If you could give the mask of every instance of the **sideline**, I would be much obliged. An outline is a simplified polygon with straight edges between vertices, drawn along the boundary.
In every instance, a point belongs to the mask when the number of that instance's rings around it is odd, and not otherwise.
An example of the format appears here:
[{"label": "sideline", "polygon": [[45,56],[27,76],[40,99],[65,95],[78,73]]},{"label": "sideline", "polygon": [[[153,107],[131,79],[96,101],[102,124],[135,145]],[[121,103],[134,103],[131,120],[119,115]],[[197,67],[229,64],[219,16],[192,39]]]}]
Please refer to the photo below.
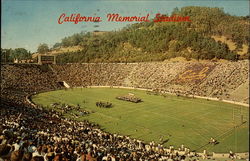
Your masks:
[{"label": "sideline", "polygon": [[27,95],[26,97],[26,101],[32,106],[36,108],[37,107],[36,103],[35,105],[31,99],[31,96],[34,95],[39,94],[35,92],[35,93]]},{"label": "sideline", "polygon": [[[233,104],[239,105],[247,107],[249,107],[249,104],[244,103],[240,102],[233,101],[229,100],[220,99],[211,97],[207,97],[195,95],[187,95],[184,97],[197,98],[198,98],[210,100],[223,102]],[[86,86],[85,88],[93,88],[91,87],[96,88],[118,88],[129,89],[133,89],[147,91],[153,91],[152,89],[138,88],[132,87],[116,86]],[[174,93],[161,91],[161,93],[166,93],[171,95],[175,95]],[[83,88],[85,87],[73,87],[76,88]]]}]

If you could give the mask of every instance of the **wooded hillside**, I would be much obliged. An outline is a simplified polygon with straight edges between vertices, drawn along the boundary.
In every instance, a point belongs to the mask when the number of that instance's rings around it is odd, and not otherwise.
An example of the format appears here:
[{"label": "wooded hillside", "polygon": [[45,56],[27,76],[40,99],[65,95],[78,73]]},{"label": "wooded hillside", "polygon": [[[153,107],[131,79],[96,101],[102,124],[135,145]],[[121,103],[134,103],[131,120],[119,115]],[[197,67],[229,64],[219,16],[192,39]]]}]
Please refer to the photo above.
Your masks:
[{"label": "wooded hillside", "polygon": [[[80,33],[72,35],[73,36],[63,38],[61,42],[54,45],[54,49],[73,46],[79,46],[83,49],[71,52],[65,52],[59,55],[58,56],[58,63],[81,62],[132,62],[161,61],[175,57],[183,57],[187,59],[225,59],[230,60],[247,59],[249,54],[249,49],[248,44],[249,40],[249,29],[250,25],[249,20],[249,16],[243,17],[232,16],[226,13],[220,8],[196,7],[185,7],[180,9],[176,8],[173,11],[169,16],[173,15],[186,16],[190,16],[191,22],[144,22],[130,25],[118,31],[113,31],[96,34],[99,32],[91,33]],[[233,50],[230,50],[227,43],[216,41],[213,37],[215,36],[222,36],[233,43],[237,47]],[[247,47],[246,53],[242,53],[243,45]]]}]

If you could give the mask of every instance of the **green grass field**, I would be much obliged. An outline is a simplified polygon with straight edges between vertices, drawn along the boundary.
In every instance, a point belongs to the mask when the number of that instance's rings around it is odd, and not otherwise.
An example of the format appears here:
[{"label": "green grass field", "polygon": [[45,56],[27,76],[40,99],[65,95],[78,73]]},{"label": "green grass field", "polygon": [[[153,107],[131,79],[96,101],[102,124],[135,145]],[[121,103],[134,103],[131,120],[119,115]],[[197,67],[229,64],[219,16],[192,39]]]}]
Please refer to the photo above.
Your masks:
[{"label": "green grass field", "polygon": [[[164,146],[174,145],[176,148],[183,144],[193,150],[202,151],[206,149],[211,152],[229,152],[229,150],[236,152],[249,152],[249,146],[248,142],[249,138],[248,134],[249,128],[249,111],[247,107],[240,106],[216,101],[210,101],[202,99],[198,99],[178,97],[171,95],[162,96],[150,95],[145,91],[124,89],[106,88],[74,88],[76,89],[61,90],[42,93],[32,97],[33,102],[51,108],[50,105],[55,102],[66,103],[72,105],[80,104],[81,108],[94,112],[86,116],[82,116],[79,120],[87,119],[92,122],[98,123],[105,131],[129,136],[133,138],[137,138],[146,142],[154,141],[158,143],[165,141]],[[114,97],[133,93],[144,101],[140,103],[135,103],[118,100]],[[115,105],[111,108],[99,108],[94,104],[98,101],[107,101]],[[220,143],[216,145],[207,145],[211,137],[216,138]],[[243,118],[247,122],[236,128],[233,126],[241,124],[241,113]],[[67,117],[71,117],[69,114]]]}]

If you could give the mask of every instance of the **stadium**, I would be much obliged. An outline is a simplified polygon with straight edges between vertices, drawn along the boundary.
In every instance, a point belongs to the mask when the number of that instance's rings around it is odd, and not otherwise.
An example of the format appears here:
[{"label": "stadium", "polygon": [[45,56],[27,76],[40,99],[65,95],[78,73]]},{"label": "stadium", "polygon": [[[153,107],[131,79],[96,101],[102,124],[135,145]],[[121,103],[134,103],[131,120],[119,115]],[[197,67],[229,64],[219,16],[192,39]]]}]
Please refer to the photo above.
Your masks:
[{"label": "stadium", "polygon": [[[179,157],[229,157],[229,151],[233,151],[238,158],[248,158],[248,132],[249,128],[248,99],[248,61],[243,61],[222,63],[216,62],[179,62],[125,63],[90,63],[57,65],[57,64],[44,65],[28,64],[7,64],[1,66],[1,108],[1,116],[2,126],[5,130],[7,138],[14,134],[6,129],[15,129],[13,133],[21,135],[25,134],[35,140],[34,144],[42,144],[36,138],[41,137],[45,139],[41,142],[48,147],[40,147],[48,150],[54,139],[58,141],[56,146],[62,147],[66,144],[71,144],[69,150],[77,147],[80,142],[86,151],[90,149],[92,156],[96,152],[127,158],[157,159],[167,157],[171,154],[171,151],[178,152]],[[115,97],[130,94],[142,99],[142,102],[136,103],[116,99]],[[111,102],[113,106],[109,108],[100,108],[95,105],[96,101]],[[80,107],[66,110],[69,106]],[[63,104],[64,108],[54,108]],[[214,139],[217,143],[211,143],[210,139]]]},{"label": "stadium", "polygon": [[[250,38],[249,31],[250,25],[249,2],[245,0],[220,2],[216,0],[204,1],[108,1],[46,1],[36,0],[23,1],[15,0],[10,2],[6,0],[2,2],[1,55],[0,136],[0,161],[201,161],[249,161],[249,78]],[[93,16],[95,17],[79,17],[80,15]]]}]

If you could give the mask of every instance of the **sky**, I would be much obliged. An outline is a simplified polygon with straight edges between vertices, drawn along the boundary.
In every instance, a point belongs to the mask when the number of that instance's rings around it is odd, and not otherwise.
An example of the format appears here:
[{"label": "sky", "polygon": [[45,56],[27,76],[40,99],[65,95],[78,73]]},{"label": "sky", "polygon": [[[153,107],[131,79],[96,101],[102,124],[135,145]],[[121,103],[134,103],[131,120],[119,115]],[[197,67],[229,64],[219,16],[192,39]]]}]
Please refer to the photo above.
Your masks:
[{"label": "sky", "polygon": [[[71,0],[1,0],[2,5],[1,30],[1,48],[24,48],[32,52],[36,52],[37,48],[40,43],[45,43],[52,47],[56,42],[60,42],[62,38],[73,35],[74,33],[87,32],[96,30],[105,31],[118,30],[130,23],[126,22],[108,22],[106,16],[110,13],[117,13],[123,16],[145,16],[150,13],[150,18],[153,18],[156,13],[171,13],[174,8],[176,7],[180,8],[186,6],[203,6],[224,8],[224,11],[232,15],[241,16],[249,15],[249,0],[179,0],[175,1],[165,0],[158,1],[148,0],[133,1],[119,0],[88,0],[90,1]],[[77,24],[67,22],[69,23],[58,24],[58,19],[63,12],[68,16],[79,13],[82,16],[100,16],[103,21],[98,23],[90,22],[80,22]],[[94,27],[98,24],[99,27]]]}]

